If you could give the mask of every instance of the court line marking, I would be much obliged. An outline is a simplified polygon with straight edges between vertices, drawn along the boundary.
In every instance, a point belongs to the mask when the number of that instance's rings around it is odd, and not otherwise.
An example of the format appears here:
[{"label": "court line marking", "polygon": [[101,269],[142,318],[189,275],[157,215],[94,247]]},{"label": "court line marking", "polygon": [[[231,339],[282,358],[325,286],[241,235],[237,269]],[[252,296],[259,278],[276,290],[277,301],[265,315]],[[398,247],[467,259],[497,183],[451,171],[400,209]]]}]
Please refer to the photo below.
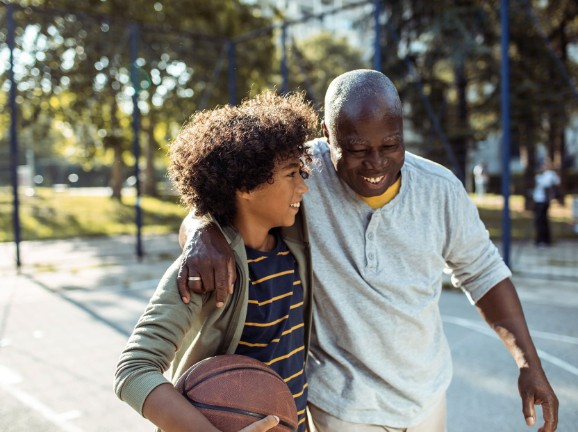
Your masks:
[{"label": "court line marking", "polygon": [[80,417],[81,413],[75,410],[59,414],[53,411],[47,406],[29,394],[19,389],[14,385],[22,380],[16,373],[5,367],[0,365],[1,378],[0,381],[0,387],[1,387],[19,401],[34,411],[59,428],[64,432],[84,432],[84,430],[68,423],[67,420]]},{"label": "court line marking", "polygon": [[[470,329],[482,334],[499,339],[496,333],[486,325],[482,325],[472,320],[453,316],[442,315],[442,322],[456,325]],[[560,368],[578,377],[578,368],[567,362],[555,356],[537,348],[537,351],[540,359]],[[574,344],[578,345],[578,338],[551,333],[538,331],[530,331],[532,337],[540,338],[560,342]]]},{"label": "court line marking", "polygon": [[548,362],[574,375],[578,376],[578,368],[548,353],[543,351],[544,350],[537,349],[538,354],[540,359]]}]

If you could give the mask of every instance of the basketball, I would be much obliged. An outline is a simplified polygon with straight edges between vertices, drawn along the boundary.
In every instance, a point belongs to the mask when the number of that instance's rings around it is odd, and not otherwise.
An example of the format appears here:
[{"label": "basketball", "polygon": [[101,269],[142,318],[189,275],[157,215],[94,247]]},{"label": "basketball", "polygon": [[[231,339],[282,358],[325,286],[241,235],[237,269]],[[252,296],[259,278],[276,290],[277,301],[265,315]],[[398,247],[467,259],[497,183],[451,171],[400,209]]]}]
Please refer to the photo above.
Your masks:
[{"label": "basketball", "polygon": [[279,424],[269,431],[280,432],[296,431],[298,423],[298,417],[293,396],[283,379],[272,369],[260,361],[247,356],[232,354],[234,355],[221,355],[205,359],[192,366],[180,377],[175,385],[176,389],[188,399],[195,407],[201,411],[214,426],[224,432],[236,432],[252,423],[269,415],[279,416]]}]

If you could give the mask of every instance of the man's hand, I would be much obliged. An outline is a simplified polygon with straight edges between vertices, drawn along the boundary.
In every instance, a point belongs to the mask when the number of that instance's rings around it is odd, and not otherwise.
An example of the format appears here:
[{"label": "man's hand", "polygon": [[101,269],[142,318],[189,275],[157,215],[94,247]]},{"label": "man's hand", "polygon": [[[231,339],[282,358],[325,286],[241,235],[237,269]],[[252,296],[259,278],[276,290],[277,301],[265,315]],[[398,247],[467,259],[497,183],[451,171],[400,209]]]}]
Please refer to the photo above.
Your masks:
[{"label": "man's hand", "polygon": [[496,332],[513,357],[520,371],[518,383],[519,390],[522,400],[524,417],[528,426],[533,426],[536,422],[535,405],[542,405],[543,414],[545,423],[538,431],[545,432],[552,432],[556,430],[558,419],[558,400],[545,375],[536,349],[530,335],[519,298],[512,281],[508,278],[497,284],[478,301],[476,305],[485,320]]},{"label": "man's hand", "polygon": [[216,291],[216,306],[222,308],[229,294],[233,293],[233,287],[236,277],[235,259],[232,250],[220,230],[212,222],[201,226],[187,216],[181,227],[181,240],[186,239],[183,255],[177,278],[177,284],[180,296],[185,304],[190,301],[189,289],[198,294]]},{"label": "man's hand", "polygon": [[530,368],[521,368],[518,383],[519,391],[522,399],[523,411],[527,426],[534,426],[536,423],[536,414],[535,405],[541,405],[544,419],[544,424],[539,430],[539,432],[553,432],[556,430],[558,421],[558,408],[559,402],[544,373],[543,370],[530,370]]},{"label": "man's hand", "polygon": [[276,416],[270,415],[242,429],[240,432],[262,432],[267,431],[273,428],[279,423],[279,419]]}]

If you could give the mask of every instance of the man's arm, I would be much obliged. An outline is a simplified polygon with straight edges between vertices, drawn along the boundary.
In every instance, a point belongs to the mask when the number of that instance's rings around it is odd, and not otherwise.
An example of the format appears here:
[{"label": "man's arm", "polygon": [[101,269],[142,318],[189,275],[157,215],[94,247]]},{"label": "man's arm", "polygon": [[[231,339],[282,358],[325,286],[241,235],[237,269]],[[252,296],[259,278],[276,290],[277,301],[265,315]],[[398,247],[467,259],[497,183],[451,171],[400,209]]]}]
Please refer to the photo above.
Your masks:
[{"label": "man's arm", "polygon": [[538,431],[547,432],[552,432],[556,430],[558,419],[558,400],[547,379],[529,332],[520,301],[513,284],[509,278],[497,284],[477,302],[476,306],[487,323],[494,329],[513,357],[520,371],[518,382],[519,391],[522,399],[523,411],[527,423],[530,427],[536,423],[536,417],[534,405],[542,405],[543,415],[545,423]]},{"label": "man's arm", "polygon": [[[218,308],[223,306],[229,294],[231,294],[236,277],[235,261],[233,252],[219,228],[212,222],[205,219],[197,218],[190,213],[182,222],[179,232],[179,243],[184,249],[182,258],[177,277],[177,284],[180,295],[184,303],[188,303],[190,299],[189,289],[197,293],[216,291],[216,304]],[[200,277],[200,280],[191,279]]]}]

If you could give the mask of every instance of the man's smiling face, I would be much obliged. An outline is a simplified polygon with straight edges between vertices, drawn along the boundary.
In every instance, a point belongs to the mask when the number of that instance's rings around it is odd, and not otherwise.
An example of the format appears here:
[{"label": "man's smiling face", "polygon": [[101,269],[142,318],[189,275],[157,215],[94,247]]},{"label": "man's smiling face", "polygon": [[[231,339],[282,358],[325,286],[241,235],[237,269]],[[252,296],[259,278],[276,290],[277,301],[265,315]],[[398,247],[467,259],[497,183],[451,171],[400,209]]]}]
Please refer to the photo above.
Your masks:
[{"label": "man's smiling face", "polygon": [[404,162],[405,148],[403,137],[403,122],[401,112],[398,104],[388,102],[385,98],[373,97],[363,103],[354,104],[341,112],[331,133],[324,123],[323,126],[324,133],[330,145],[332,161],[340,178],[355,192],[360,195],[366,197],[378,196],[382,194],[398,179]]}]

